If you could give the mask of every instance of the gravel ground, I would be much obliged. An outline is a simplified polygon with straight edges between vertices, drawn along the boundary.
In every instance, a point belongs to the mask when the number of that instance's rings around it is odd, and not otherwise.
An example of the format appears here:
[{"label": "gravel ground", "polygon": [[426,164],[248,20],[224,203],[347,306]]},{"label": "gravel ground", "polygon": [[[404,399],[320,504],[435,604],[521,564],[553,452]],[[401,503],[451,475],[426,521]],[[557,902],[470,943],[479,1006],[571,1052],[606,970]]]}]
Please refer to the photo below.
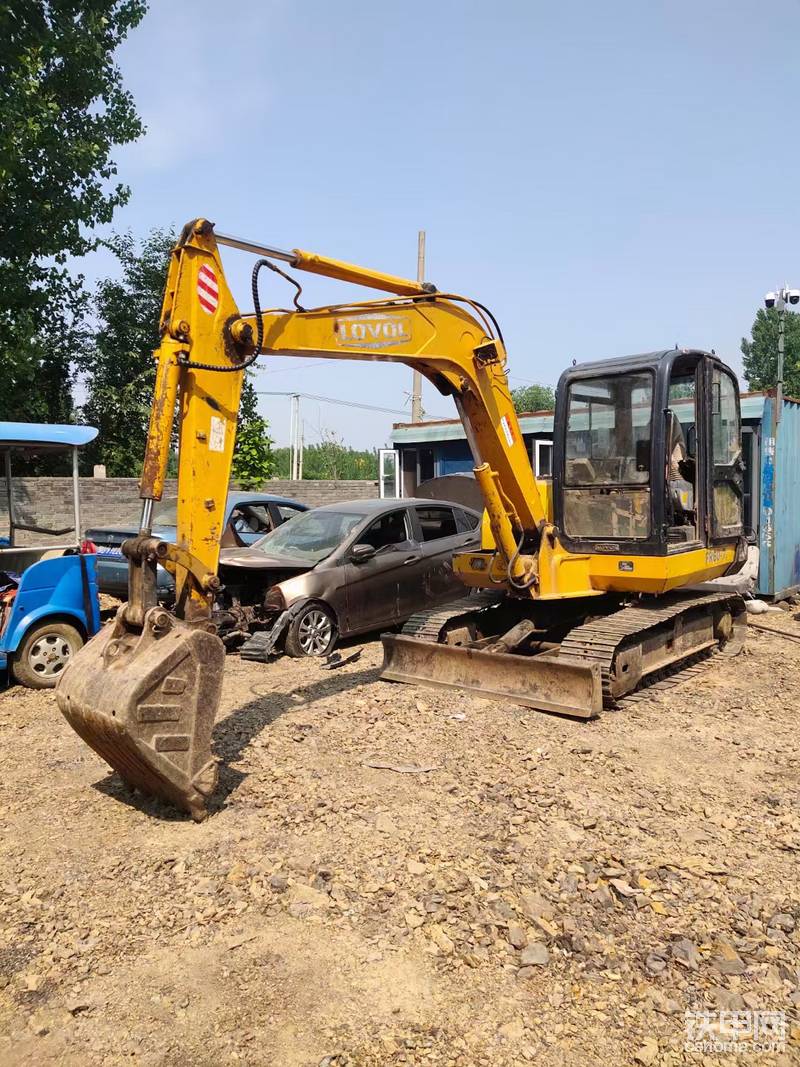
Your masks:
[{"label": "gravel ground", "polygon": [[[685,1009],[784,1010],[786,1050],[758,1058],[759,1063],[800,1064],[800,919],[797,712],[800,689],[800,643],[752,631],[747,652],[733,660],[716,657],[671,688],[654,689],[594,723],[582,724],[460,694],[379,682],[380,643],[365,643],[360,660],[335,672],[286,658],[267,666],[229,659],[215,748],[224,765],[212,816],[199,826],[131,793],[65,725],[51,695],[12,688],[0,694],[0,1058],[1,1064],[292,1065],[332,1067],[405,1064],[518,1065],[753,1063],[753,1055],[685,1051]],[[800,636],[800,623],[777,612],[758,621]]]}]

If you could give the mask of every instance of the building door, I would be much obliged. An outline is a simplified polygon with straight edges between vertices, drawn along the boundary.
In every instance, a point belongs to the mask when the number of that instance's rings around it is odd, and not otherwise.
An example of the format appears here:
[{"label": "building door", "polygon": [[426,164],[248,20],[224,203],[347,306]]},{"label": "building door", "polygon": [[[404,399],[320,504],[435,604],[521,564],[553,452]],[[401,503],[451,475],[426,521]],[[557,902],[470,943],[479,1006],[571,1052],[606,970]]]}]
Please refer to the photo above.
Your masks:
[{"label": "building door", "polygon": [[412,497],[416,495],[417,481],[417,449],[404,448],[401,452],[401,492],[403,497]]},{"label": "building door", "polygon": [[395,450],[382,448],[379,452],[379,482],[381,499],[393,499],[401,496],[400,468],[399,453]]},{"label": "building door", "polygon": [[422,448],[419,450],[418,471],[418,485],[435,477],[435,462],[433,449],[429,448]]}]

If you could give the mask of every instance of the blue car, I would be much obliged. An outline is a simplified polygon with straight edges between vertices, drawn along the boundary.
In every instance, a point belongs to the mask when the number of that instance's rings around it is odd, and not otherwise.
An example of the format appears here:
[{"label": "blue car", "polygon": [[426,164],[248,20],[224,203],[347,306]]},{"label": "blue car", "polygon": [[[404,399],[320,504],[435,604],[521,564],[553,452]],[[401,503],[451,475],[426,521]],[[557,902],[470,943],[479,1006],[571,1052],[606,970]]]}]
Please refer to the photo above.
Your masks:
[{"label": "blue car", "polygon": [[[294,500],[262,493],[233,491],[227,495],[227,514],[221,542],[223,548],[245,547],[254,543],[266,534],[301,512],[308,510],[307,506]],[[100,592],[122,599],[128,599],[128,563],[121,551],[121,545],[125,540],[139,535],[139,522],[120,526],[87,529],[85,536],[95,546],[97,555],[97,579]],[[177,536],[177,498],[166,498],[154,506],[152,535],[173,544]],[[174,597],[174,580],[166,570],[159,566],[157,576],[157,592],[160,601],[169,603]]]},{"label": "blue car", "polygon": [[[32,688],[54,688],[71,657],[101,627],[94,555],[81,552],[78,465],[78,448],[94,439],[98,431],[91,427],[0,422],[0,455],[5,481],[5,505],[0,511],[0,671],[9,671],[17,681]],[[20,501],[13,492],[12,473],[15,458],[72,450],[73,486],[73,525],[58,529],[43,525],[36,514],[36,500]]]}]

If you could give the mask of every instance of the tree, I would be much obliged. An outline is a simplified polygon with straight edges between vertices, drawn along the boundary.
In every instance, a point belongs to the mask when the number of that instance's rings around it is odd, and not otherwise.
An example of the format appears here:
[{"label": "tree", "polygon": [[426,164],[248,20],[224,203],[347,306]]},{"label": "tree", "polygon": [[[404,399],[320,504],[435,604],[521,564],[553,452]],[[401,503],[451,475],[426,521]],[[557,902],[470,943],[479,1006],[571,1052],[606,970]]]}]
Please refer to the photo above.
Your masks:
[{"label": "tree", "polygon": [[553,410],[555,403],[555,396],[554,391],[551,387],[538,384],[534,384],[510,390],[514,407],[517,413],[548,410]]},{"label": "tree", "polygon": [[[357,450],[343,444],[331,431],[321,430],[323,437],[322,443],[306,445],[303,452],[303,479],[330,479],[377,480],[379,463],[377,450]],[[277,476],[283,478],[290,478],[290,448],[282,447],[274,451]]]},{"label": "tree", "polygon": [[260,489],[265,481],[272,476],[275,468],[275,461],[272,452],[272,440],[267,433],[269,423],[258,413],[256,392],[248,375],[243,383],[239,412],[235,451],[233,462],[233,479],[241,489],[252,491]]},{"label": "tree", "polygon": [[[758,310],[751,332],[751,339],[743,338],[741,342],[744,374],[751,389],[766,389],[775,388],[777,380],[778,330],[779,312],[776,308]],[[784,388],[787,395],[800,397],[800,316],[787,310],[785,318]]]},{"label": "tree", "polygon": [[143,16],[147,5],[141,0],[12,0],[0,6],[0,219],[0,364],[3,368],[3,417],[42,421],[65,421],[72,416],[72,352],[82,339],[81,321],[87,304],[81,275],[72,276],[66,265],[69,256],[83,256],[97,245],[92,229],[110,221],[116,208],[128,200],[128,188],[111,182],[117,170],[110,156],[114,147],[135,140],[144,131],[113,59],[114,50]]},{"label": "tree", "polygon": [[152,353],[159,343],[159,320],[170,251],[175,242],[175,233],[169,229],[155,229],[138,245],[131,234],[115,235],[106,243],[118,257],[122,270],[121,277],[102,279],[93,298],[97,326],[78,363],[86,375],[87,398],[82,408],[82,420],[99,428],[100,432],[94,443],[83,450],[85,463],[104,463],[110,477],[135,476],[141,471],[154,388],[155,368]]}]

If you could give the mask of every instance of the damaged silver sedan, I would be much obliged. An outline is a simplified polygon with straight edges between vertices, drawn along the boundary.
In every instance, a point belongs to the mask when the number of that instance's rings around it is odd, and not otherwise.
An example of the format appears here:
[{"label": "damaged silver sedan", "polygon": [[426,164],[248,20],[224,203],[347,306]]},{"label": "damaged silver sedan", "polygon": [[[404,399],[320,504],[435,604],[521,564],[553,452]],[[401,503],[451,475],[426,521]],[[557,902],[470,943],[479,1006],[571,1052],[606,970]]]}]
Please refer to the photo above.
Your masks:
[{"label": "damaged silver sedan", "polygon": [[224,588],[217,601],[214,618],[220,635],[229,648],[242,646],[242,653],[264,661],[282,648],[291,656],[327,656],[340,638],[396,626],[418,611],[463,596],[465,589],[452,571],[453,552],[479,546],[481,515],[473,509],[443,501],[410,498],[402,500],[368,500],[331,504],[299,515],[246,549],[222,549],[218,573]]}]

